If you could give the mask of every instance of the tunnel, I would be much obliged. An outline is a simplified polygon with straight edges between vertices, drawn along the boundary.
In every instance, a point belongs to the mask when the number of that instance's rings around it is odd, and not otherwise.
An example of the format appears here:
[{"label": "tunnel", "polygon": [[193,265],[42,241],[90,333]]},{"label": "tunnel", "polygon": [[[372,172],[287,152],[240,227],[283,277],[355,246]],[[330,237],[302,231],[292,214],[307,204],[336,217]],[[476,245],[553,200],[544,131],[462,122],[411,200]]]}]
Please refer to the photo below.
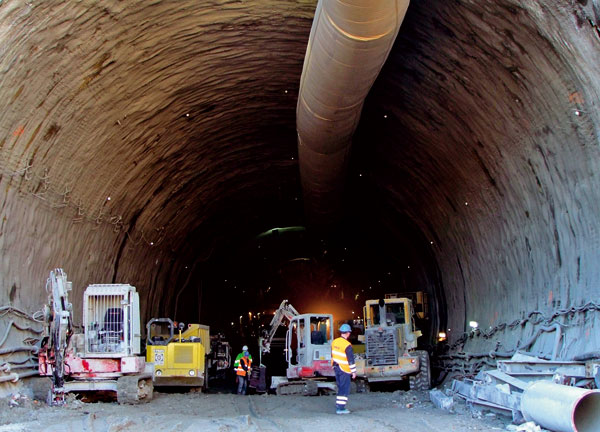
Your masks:
[{"label": "tunnel", "polygon": [[[84,287],[94,283],[130,283],[140,292],[142,321],[161,316],[206,324],[242,343],[256,337],[255,314],[269,315],[284,298],[303,312],[332,311],[338,320],[358,317],[366,300],[390,293],[427,292],[429,318],[421,344],[439,355],[439,373],[471,367],[470,357],[485,363],[521,348],[543,358],[567,360],[599,352],[600,262],[600,112],[600,3],[596,0],[425,0],[412,2],[383,67],[367,94],[353,138],[337,219],[323,228],[312,225],[305,208],[299,165],[296,114],[302,70],[317,1],[313,0],[36,2],[29,0],[0,0],[0,248],[0,305],[34,314],[47,300],[45,282],[51,269],[63,268],[73,283],[71,298],[76,321],[80,320]],[[443,348],[436,343],[439,331],[448,334]],[[7,340],[20,342],[17,330]],[[11,317],[3,312],[4,329]]]}]

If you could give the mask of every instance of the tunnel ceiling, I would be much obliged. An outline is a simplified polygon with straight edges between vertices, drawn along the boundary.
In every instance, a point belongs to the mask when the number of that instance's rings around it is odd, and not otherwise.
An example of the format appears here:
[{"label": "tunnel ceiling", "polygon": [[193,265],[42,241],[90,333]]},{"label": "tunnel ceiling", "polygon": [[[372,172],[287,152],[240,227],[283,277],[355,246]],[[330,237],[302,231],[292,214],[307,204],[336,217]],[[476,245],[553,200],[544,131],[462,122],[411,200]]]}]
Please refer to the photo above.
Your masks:
[{"label": "tunnel ceiling", "polygon": [[[259,233],[274,227],[304,225],[297,159],[295,112],[301,71],[316,2],[312,0],[183,1],[44,2],[0,0],[0,158],[2,205],[0,283],[2,300],[35,310],[45,299],[43,284],[49,269],[64,266],[79,296],[87,283],[127,281],[140,289],[145,316],[172,312],[202,280],[207,261],[222,260],[211,269],[226,272],[226,261]],[[597,299],[600,282],[598,221],[599,203],[598,156],[600,65],[599,3],[594,0],[563,1],[413,0],[390,56],[368,97],[356,135],[346,187],[346,211],[336,238],[362,237],[376,256],[386,257],[408,282],[406,290],[426,290],[449,311],[447,326],[460,334],[472,319],[491,327],[537,310],[546,313]],[[597,337],[587,334],[588,342],[599,346]],[[598,326],[595,317],[587,325]]]}]

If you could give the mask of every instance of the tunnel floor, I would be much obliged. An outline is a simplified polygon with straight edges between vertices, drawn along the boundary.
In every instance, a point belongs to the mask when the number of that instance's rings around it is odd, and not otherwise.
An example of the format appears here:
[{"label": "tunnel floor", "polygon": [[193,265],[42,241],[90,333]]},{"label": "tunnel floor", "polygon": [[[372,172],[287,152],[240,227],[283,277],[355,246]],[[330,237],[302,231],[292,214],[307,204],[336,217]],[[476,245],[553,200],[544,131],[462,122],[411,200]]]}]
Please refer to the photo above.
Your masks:
[{"label": "tunnel floor", "polygon": [[349,403],[351,414],[342,416],[334,414],[335,395],[309,397],[297,396],[254,395],[240,396],[229,393],[170,393],[156,392],[153,400],[146,404],[131,406],[105,402],[85,403],[74,399],[65,407],[49,407],[42,403],[23,402],[18,406],[10,407],[8,401],[0,401],[3,405],[0,410],[0,431],[22,432],[35,430],[58,431],[119,431],[128,432],[154,430],[179,432],[190,431],[309,431],[314,432],[327,430],[428,432],[435,431],[488,431],[505,430],[508,419],[486,416],[475,418],[461,406],[453,413],[437,409],[429,400],[429,392],[404,391],[352,394]]}]

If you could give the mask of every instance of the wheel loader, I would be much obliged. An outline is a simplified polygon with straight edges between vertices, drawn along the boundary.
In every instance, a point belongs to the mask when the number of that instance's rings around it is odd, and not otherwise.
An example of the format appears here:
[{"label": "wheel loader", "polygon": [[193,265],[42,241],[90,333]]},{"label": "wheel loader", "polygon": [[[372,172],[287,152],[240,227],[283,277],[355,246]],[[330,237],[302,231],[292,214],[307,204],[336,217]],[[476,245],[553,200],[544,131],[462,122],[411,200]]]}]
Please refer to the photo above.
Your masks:
[{"label": "wheel loader", "polygon": [[360,339],[365,345],[364,353],[359,353],[355,355],[357,370],[358,386],[364,386],[368,388],[369,383],[378,382],[400,381],[408,378],[412,390],[428,390],[430,386],[430,365],[428,352],[423,350],[417,350],[417,339],[423,334],[415,328],[413,303],[411,299],[390,294],[381,299],[367,300],[363,312],[365,332]]}]

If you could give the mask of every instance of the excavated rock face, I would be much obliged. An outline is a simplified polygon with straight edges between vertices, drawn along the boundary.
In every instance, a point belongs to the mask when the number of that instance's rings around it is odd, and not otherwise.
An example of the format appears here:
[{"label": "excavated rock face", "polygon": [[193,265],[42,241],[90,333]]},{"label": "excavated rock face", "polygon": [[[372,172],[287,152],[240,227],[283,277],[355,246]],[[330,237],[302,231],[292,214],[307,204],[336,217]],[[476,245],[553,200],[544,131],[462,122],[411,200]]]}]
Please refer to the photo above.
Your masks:
[{"label": "excavated rock face", "polygon": [[[173,312],[196,264],[268,228],[303,223],[295,128],[295,111],[300,74],[316,2],[312,0],[185,1],[42,2],[4,0],[0,2],[0,123],[1,224],[0,301],[35,311],[46,298],[43,283],[50,269],[62,266],[74,283],[73,308],[80,311],[83,288],[89,283],[126,281],[139,288],[145,317]],[[599,4],[595,1],[414,0],[395,45],[365,105],[354,144],[352,168],[348,184],[348,217],[363,224],[359,233],[374,225],[403,249],[387,251],[413,263],[405,271],[410,290],[427,289],[447,321],[452,340],[457,340],[473,319],[484,329],[526,317],[534,310],[573,324],[564,343],[571,354],[598,347],[596,309],[564,315],[560,311],[597,299],[600,280],[599,198],[600,64]],[[502,331],[506,350],[532,328],[517,326]],[[555,336],[547,334],[538,348],[548,353]]]}]

